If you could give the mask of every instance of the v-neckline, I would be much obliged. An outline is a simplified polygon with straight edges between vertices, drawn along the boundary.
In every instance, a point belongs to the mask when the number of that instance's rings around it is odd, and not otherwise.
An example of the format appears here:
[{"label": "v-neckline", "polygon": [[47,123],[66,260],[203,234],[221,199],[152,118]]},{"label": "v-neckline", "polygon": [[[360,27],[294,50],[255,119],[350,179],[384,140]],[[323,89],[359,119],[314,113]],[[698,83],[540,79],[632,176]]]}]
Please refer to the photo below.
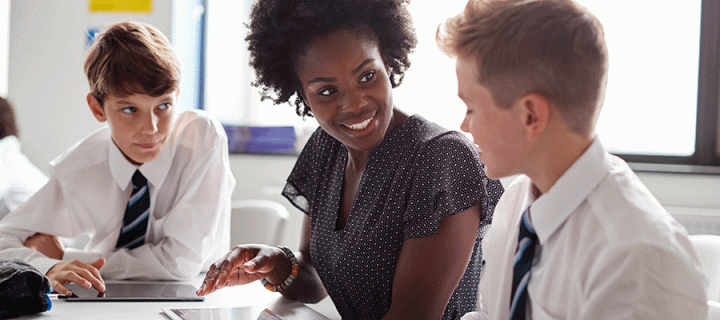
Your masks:
[{"label": "v-neckline", "polygon": [[358,204],[358,196],[363,194],[367,178],[375,166],[376,156],[391,138],[404,132],[404,127],[410,124],[414,119],[415,115],[411,115],[405,119],[386,135],[377,147],[369,151],[367,162],[361,175],[357,190],[355,194],[344,226],[340,229],[338,225],[340,219],[342,198],[344,193],[345,179],[345,174],[347,167],[347,163],[349,156],[347,149],[340,142],[340,152],[338,161],[335,165],[341,167],[336,171],[339,176],[334,177],[340,181],[340,188],[335,188],[332,191],[335,199],[337,199],[333,205],[334,211],[331,227],[334,233],[340,235],[345,234],[349,227],[354,226],[355,214]]},{"label": "v-neckline", "polygon": [[357,189],[353,198],[344,226],[339,226],[340,219],[344,192],[345,190],[345,179],[347,167],[347,162],[349,158],[348,151],[344,148],[342,148],[341,156],[337,164],[341,166],[339,172],[341,184],[341,188],[336,188],[336,195],[338,200],[335,205],[335,217],[333,227],[333,231],[336,233],[342,234],[349,226],[354,215],[353,214],[356,209],[358,196],[361,194],[365,183],[367,173],[368,165],[371,161],[372,155],[372,151],[370,151],[366,165],[360,176]]}]

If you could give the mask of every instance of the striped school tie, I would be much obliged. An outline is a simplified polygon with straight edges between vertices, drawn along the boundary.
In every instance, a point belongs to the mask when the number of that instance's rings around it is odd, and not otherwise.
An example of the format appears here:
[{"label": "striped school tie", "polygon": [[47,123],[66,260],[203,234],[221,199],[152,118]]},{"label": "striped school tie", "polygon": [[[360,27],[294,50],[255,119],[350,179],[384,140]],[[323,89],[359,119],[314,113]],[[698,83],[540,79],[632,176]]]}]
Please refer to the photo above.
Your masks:
[{"label": "striped school tie", "polygon": [[530,207],[523,214],[520,226],[518,246],[515,257],[514,264],[513,283],[511,296],[510,315],[511,320],[526,319],[526,304],[528,297],[527,285],[529,281],[531,268],[534,256],[535,248],[539,242],[536,234],[529,220],[529,213]]},{"label": "striped school tie", "polygon": [[117,242],[116,249],[126,248],[133,249],[145,243],[145,236],[147,228],[150,209],[150,200],[147,179],[137,169],[132,178],[133,189],[126,208],[123,220],[123,225]]}]

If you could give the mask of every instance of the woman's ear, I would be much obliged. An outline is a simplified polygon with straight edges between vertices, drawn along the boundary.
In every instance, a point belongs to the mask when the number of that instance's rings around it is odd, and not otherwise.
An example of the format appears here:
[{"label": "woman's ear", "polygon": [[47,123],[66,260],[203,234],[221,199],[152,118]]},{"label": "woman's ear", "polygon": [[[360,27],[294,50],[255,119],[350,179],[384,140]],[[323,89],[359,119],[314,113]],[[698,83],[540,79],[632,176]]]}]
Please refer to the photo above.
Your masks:
[{"label": "woman's ear", "polygon": [[297,90],[297,94],[301,97],[302,101],[302,103],[306,108],[310,109],[310,115],[312,115],[311,107],[306,95],[302,87],[301,87]]},{"label": "woman's ear", "polygon": [[100,122],[105,122],[107,119],[103,106],[99,103],[92,93],[88,93],[86,97],[87,102],[90,109],[94,117]]},{"label": "woman's ear", "polygon": [[390,67],[388,61],[388,59],[386,55],[383,55],[382,58],[383,63],[386,69],[386,73],[390,76],[390,71],[391,73]]},{"label": "woman's ear", "polygon": [[535,140],[544,132],[548,125],[551,111],[551,104],[546,98],[538,94],[533,93],[525,96],[520,99],[522,107],[525,129],[528,139]]},{"label": "woman's ear", "polygon": [[307,96],[306,96],[304,91],[301,85],[297,91],[298,95],[302,98],[305,103],[307,104]]}]

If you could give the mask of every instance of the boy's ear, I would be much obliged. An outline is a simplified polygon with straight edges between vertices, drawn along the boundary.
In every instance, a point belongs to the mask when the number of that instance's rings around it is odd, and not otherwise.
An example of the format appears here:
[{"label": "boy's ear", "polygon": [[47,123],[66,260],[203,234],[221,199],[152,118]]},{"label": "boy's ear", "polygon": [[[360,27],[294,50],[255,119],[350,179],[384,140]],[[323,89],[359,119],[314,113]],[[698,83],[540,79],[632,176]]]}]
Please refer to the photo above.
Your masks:
[{"label": "boy's ear", "polygon": [[88,93],[87,97],[86,98],[88,105],[94,117],[100,122],[105,122],[107,119],[104,109],[97,100],[92,94],[93,93]]},{"label": "boy's ear", "polygon": [[521,98],[520,101],[523,110],[522,114],[525,128],[528,139],[533,140],[537,139],[545,130],[548,126],[551,109],[551,104],[546,98],[538,94],[532,93]]}]

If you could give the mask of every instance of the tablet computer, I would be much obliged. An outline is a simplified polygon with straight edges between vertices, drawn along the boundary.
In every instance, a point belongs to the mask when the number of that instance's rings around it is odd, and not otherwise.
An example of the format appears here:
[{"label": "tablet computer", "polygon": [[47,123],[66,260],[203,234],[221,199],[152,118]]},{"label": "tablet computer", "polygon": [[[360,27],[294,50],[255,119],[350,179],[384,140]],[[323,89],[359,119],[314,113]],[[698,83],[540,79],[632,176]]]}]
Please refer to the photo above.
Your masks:
[{"label": "tablet computer", "polygon": [[93,288],[85,289],[73,283],[67,285],[66,287],[74,293],[70,296],[62,295],[58,295],[58,299],[63,299],[67,301],[203,301],[205,297],[200,297],[196,295],[196,288],[188,284],[155,282],[157,283],[106,283],[106,292],[100,293]]},{"label": "tablet computer", "polygon": [[[233,308],[182,308],[178,309],[174,308],[162,308],[163,313],[172,320],[225,320],[229,319],[236,320],[264,320],[265,318],[254,316],[254,307],[235,307]],[[280,320],[282,319],[276,317],[267,319]]]}]

